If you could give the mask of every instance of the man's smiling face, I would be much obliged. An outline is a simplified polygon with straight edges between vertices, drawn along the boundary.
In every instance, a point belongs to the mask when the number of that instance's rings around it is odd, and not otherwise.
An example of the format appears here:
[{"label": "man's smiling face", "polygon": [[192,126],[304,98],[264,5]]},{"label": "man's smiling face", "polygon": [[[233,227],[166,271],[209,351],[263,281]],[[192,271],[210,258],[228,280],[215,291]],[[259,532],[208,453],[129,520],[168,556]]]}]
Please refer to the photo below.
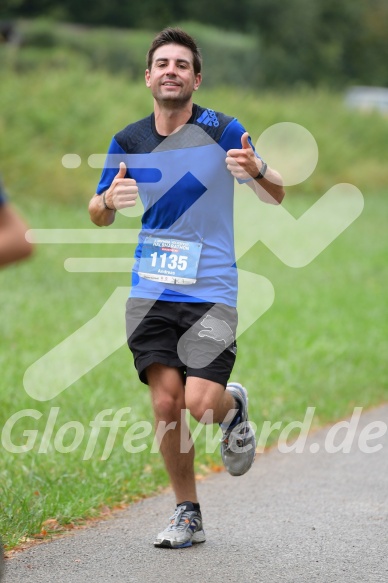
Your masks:
[{"label": "man's smiling face", "polygon": [[156,101],[162,104],[172,103],[181,104],[187,103],[191,98],[192,94],[199,86],[201,82],[201,73],[195,75],[193,65],[193,55],[190,49],[184,46],[176,44],[167,44],[158,48],[154,54],[151,69],[146,71],[145,78],[147,87],[149,87]]}]

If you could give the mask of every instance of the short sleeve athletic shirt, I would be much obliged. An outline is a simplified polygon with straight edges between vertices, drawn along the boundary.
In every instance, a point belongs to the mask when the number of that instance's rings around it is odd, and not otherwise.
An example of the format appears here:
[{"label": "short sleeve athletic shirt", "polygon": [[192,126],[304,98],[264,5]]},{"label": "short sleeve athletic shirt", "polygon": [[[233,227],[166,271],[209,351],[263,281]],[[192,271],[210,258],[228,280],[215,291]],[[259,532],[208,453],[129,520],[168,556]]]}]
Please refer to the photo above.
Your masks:
[{"label": "short sleeve athletic shirt", "polygon": [[[117,173],[121,161],[126,162],[127,176],[136,180],[144,210],[132,274],[131,297],[186,302],[210,301],[235,306],[237,299],[237,274],[234,251],[233,212],[234,179],[225,164],[226,151],[233,148],[241,148],[241,137],[245,130],[237,119],[194,105],[192,116],[188,122],[172,135],[165,137],[157,133],[153,114],[127,127],[115,135],[111,142],[96,193],[101,194],[108,189]],[[201,248],[196,261],[197,269],[193,284],[178,279],[173,282],[158,281],[144,277],[142,258],[150,245],[150,241],[157,245],[155,254],[148,255],[148,260],[153,262],[155,272],[180,274],[179,269],[184,273],[189,252],[183,258],[181,249]],[[180,255],[170,254],[175,241],[180,248]],[[167,250],[166,255],[162,254],[164,242]],[[170,267],[178,267],[177,271],[169,271]]]}]

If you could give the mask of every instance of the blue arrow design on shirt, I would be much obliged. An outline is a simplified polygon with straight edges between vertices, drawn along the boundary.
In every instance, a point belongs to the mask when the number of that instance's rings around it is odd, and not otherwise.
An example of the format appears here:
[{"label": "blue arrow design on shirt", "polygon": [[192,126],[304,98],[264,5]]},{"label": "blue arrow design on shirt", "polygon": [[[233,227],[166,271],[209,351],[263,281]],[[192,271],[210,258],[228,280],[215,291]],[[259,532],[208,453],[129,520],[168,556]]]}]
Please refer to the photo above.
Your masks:
[{"label": "blue arrow design on shirt", "polygon": [[[177,182],[153,205],[143,214],[143,229],[169,229],[197,200],[208,190],[192,173],[188,172]],[[172,214],[172,208],[175,212]]]}]

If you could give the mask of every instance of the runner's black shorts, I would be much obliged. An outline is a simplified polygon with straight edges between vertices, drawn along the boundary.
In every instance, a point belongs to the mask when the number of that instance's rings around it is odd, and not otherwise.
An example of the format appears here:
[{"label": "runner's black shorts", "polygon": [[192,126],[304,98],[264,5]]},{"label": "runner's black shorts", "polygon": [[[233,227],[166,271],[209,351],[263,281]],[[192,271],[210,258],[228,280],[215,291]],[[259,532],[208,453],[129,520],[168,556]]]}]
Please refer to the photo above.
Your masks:
[{"label": "runner's black shorts", "polygon": [[193,376],[216,382],[226,386],[235,362],[237,351],[236,339],[237,317],[237,309],[224,304],[205,302],[174,302],[133,298],[129,298],[126,307],[126,322],[128,346],[132,352],[136,369],[142,382],[148,385],[146,370],[151,364],[158,363],[179,369],[184,380],[187,376]]}]

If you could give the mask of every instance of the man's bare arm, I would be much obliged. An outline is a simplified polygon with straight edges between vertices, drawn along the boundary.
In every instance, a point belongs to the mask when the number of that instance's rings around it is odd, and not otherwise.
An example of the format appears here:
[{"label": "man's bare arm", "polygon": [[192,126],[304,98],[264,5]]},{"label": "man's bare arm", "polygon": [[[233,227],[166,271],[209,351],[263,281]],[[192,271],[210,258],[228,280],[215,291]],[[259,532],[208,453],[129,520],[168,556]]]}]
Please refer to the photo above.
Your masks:
[{"label": "man's bare arm", "polygon": [[30,256],[33,250],[32,244],[26,240],[25,235],[28,228],[25,222],[13,208],[8,203],[0,206],[0,267],[28,257]]}]

